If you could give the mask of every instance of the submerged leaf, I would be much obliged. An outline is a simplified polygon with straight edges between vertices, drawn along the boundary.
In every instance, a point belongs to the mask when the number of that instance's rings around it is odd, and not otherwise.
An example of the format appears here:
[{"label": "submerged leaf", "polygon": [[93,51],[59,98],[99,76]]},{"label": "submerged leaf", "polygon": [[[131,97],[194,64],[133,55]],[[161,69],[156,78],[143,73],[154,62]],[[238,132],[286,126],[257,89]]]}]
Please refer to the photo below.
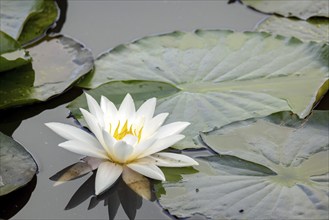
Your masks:
[{"label": "submerged leaf", "polygon": [[18,42],[17,42],[12,38],[4,32],[0,31],[0,64],[1,62],[0,68],[0,72],[11,70],[11,69],[19,67],[31,62],[31,58],[27,53],[26,51],[22,49]]},{"label": "submerged leaf", "polygon": [[89,72],[93,66],[93,59],[92,52],[79,43],[70,38],[63,36],[56,36],[58,37],[49,38],[37,45],[28,49],[29,53],[33,59],[32,63],[33,67],[27,65],[16,69],[13,71],[2,72],[0,79],[0,109],[23,105],[46,100],[65,91],[67,89],[82,76]]},{"label": "submerged leaf", "polygon": [[301,20],[294,18],[286,18],[273,15],[268,18],[258,25],[257,31],[262,31],[290,37],[295,37],[300,39],[304,41],[315,41],[321,43],[321,42],[325,43],[329,43],[329,19],[324,19],[318,18],[308,19],[307,21]]},{"label": "submerged leaf", "polygon": [[33,177],[37,171],[37,165],[34,160],[30,153],[22,146],[11,138],[7,136],[0,132],[0,159],[1,163],[0,170],[0,196],[7,194],[27,184]]},{"label": "submerged leaf", "polygon": [[311,17],[319,17],[317,16],[329,17],[328,10],[329,6],[329,2],[326,0],[301,0],[303,1],[297,0],[282,1],[274,0],[276,1],[264,0],[242,0],[243,3],[257,10],[267,13],[274,13],[282,15],[288,17],[297,17],[305,20]]},{"label": "submerged leaf", "polygon": [[[301,117],[306,117],[310,112],[313,106],[328,89],[326,83],[328,79],[328,45],[305,43],[293,38],[276,37],[265,33],[249,32],[243,33],[228,31],[204,31],[200,30],[193,33],[176,32],[159,36],[147,37],[129,44],[119,46],[99,57],[95,63],[95,71],[88,76],[79,85],[86,88],[97,88],[92,93],[109,97],[116,96],[122,98],[128,90],[136,100],[143,101],[152,96],[157,96],[157,113],[169,112],[168,122],[179,121],[189,121],[192,125],[182,132],[188,137],[177,144],[176,148],[195,148],[192,138],[198,135],[199,131],[208,131],[236,121],[268,115],[278,111],[291,110]],[[81,115],[77,110],[77,106],[85,108],[84,101],[77,101],[69,106],[75,117],[80,119]],[[144,85],[151,89],[149,93],[141,93]],[[156,88],[159,83],[166,85],[163,90]]]}]

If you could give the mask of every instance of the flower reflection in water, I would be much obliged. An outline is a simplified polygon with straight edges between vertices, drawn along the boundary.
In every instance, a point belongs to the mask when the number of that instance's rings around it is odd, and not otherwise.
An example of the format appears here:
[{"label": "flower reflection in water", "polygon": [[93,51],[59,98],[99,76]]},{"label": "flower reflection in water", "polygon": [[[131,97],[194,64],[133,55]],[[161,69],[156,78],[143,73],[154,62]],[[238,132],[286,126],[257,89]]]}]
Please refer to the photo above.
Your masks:
[{"label": "flower reflection in water", "polygon": [[[95,182],[96,173],[95,171],[79,188],[73,195],[64,210],[69,210],[76,207],[90,198],[88,210],[92,209],[97,206],[102,201],[108,208],[109,220],[114,219],[121,204],[124,211],[129,219],[134,219],[138,210],[142,205],[143,198],[154,201],[156,197],[152,189],[152,185],[149,179],[139,175],[135,176],[133,172],[124,182],[123,176],[118,179],[114,185],[100,195],[95,195]],[[79,178],[92,171],[91,163],[88,157],[79,162],[78,162],[67,167],[60,171],[50,178],[51,180],[56,181],[54,185],[58,185],[67,181]]]}]

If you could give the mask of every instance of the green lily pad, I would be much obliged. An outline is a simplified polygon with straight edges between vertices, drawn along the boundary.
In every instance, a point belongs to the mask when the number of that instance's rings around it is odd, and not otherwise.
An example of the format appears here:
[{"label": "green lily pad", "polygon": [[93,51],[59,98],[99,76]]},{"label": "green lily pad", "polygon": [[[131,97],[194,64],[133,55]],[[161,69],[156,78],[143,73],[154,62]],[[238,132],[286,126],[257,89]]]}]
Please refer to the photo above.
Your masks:
[{"label": "green lily pad", "polygon": [[0,68],[0,72],[7,71],[13,69],[31,62],[31,58],[27,53],[26,51],[22,49],[18,42],[5,33],[1,31],[0,32],[0,64],[1,62]]},{"label": "green lily pad", "polygon": [[309,120],[299,121],[287,115],[276,115],[267,119],[250,120],[234,123],[223,128],[209,133],[202,136],[203,141],[209,146],[220,153],[230,155],[203,157],[198,159],[200,166],[195,167],[199,172],[192,175],[183,175],[183,179],[178,182],[166,182],[162,184],[163,189],[159,201],[162,207],[166,209],[173,215],[180,217],[190,217],[196,214],[201,214],[210,219],[329,219],[329,200],[328,196],[329,170],[328,125],[329,115],[327,110],[323,112],[314,112]]},{"label": "green lily pad", "polygon": [[51,27],[58,18],[59,14],[59,11],[56,3],[52,0],[45,0],[44,3],[44,7],[42,11],[42,12],[36,14],[29,19],[27,21],[25,24],[21,34],[18,39],[18,40],[21,44],[25,44],[33,41],[45,35],[47,30]]},{"label": "green lily pad", "polygon": [[44,5],[44,0],[31,0],[27,1],[23,0],[6,0],[4,1],[0,1],[0,6],[1,10],[0,17],[0,24],[1,30],[9,35],[13,38],[17,40],[19,37],[27,20],[34,15],[39,13],[43,11]]},{"label": "green lily pad", "polygon": [[[243,33],[228,31],[204,31],[200,30],[193,33],[176,32],[168,34],[144,38],[126,45],[121,45],[102,55],[95,61],[95,71],[84,79],[79,85],[85,88],[96,88],[98,95],[111,96],[113,92],[110,88],[110,83],[101,88],[99,86],[109,82],[132,82],[136,80],[149,81],[159,81],[156,83],[165,83],[176,88],[176,92],[171,88],[167,95],[164,91],[158,98],[156,113],[165,112],[170,113],[167,122],[178,121],[188,121],[192,124],[183,132],[187,137],[175,147],[180,148],[187,148],[196,147],[191,139],[202,131],[210,131],[215,127],[219,127],[233,122],[249,118],[265,116],[280,111],[291,110],[301,117],[306,117],[314,105],[328,89],[326,82],[328,82],[328,45],[324,45],[312,43],[304,43],[294,38],[285,38],[264,33],[252,32]],[[123,85],[123,89],[118,87],[114,94],[123,96],[129,91],[137,101],[146,99],[159,94],[151,92],[142,96],[133,95],[141,90],[138,86],[127,87]],[[84,108],[86,107],[84,102],[75,102],[76,106]],[[79,119],[81,115],[76,110],[73,115]],[[77,107],[70,108],[73,112]]]},{"label": "green lily pad", "polygon": [[303,1],[298,0],[280,1],[258,0],[241,0],[244,4],[253,8],[260,11],[267,13],[273,13],[288,17],[295,17],[300,18],[305,20],[311,17],[329,17],[328,10],[329,6],[329,2],[326,0],[301,0]]},{"label": "green lily pad", "polygon": [[0,109],[2,109],[46,100],[56,95],[60,94],[66,90],[81,77],[90,71],[93,67],[93,57],[91,51],[72,39],[64,36],[58,36],[56,37],[49,38],[35,46],[27,49],[33,60],[32,65],[27,65],[14,70],[1,73],[0,82]]},{"label": "green lily pad", "polygon": [[0,132],[0,159],[1,163],[0,170],[0,196],[7,194],[23,186],[29,182],[37,172],[37,166],[33,158],[29,152],[27,152],[25,148],[11,138],[7,136]]},{"label": "green lily pad", "polygon": [[320,42],[329,43],[329,19],[313,18],[306,20],[308,21],[301,20],[294,18],[286,18],[273,15],[268,18],[258,25],[257,31],[263,31],[286,36],[291,37],[296,37],[304,41],[313,41]]}]

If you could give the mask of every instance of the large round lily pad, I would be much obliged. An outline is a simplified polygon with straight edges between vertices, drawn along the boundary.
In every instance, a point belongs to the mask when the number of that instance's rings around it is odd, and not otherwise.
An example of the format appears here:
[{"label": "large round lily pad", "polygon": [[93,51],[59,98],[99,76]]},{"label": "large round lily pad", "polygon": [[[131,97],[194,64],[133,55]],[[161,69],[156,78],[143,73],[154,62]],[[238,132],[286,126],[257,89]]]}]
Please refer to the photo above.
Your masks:
[{"label": "large round lily pad", "polygon": [[54,96],[62,93],[81,77],[90,71],[93,67],[93,57],[91,51],[79,43],[72,39],[64,36],[56,36],[48,39],[34,46],[27,49],[30,55],[33,59],[32,66],[27,65],[14,70],[1,73],[0,82],[0,109],[32,103],[40,101],[44,101]]},{"label": "large round lily pad", "polygon": [[0,132],[0,159],[1,163],[0,170],[0,196],[7,194],[23,186],[29,182],[37,172],[37,166],[33,158],[29,152],[22,146],[11,138],[7,136]]},{"label": "large round lily pad", "polygon": [[[212,31],[204,31],[200,30],[193,33],[176,32],[168,34],[144,38],[126,45],[121,45],[102,55],[96,60],[94,73],[87,76],[79,85],[85,88],[96,88],[94,93],[110,97],[113,93],[122,97],[128,92],[137,100],[144,100],[152,96],[158,96],[157,113],[164,112],[169,112],[168,122],[177,121],[188,121],[192,124],[183,132],[187,137],[177,145],[181,148],[194,147],[192,138],[202,131],[208,131],[235,121],[256,117],[265,116],[278,111],[291,110],[301,117],[307,116],[315,103],[328,89],[326,83],[328,79],[328,45],[324,45],[312,43],[304,43],[294,38],[276,37],[266,33],[250,32],[244,33],[218,30]],[[140,94],[143,84],[149,87],[152,83],[157,84],[161,83],[169,85],[158,90],[155,84],[151,93]],[[75,102],[75,106],[70,108],[78,119],[82,116],[77,111],[77,106],[85,108],[85,102]],[[121,87],[110,83],[119,81],[124,82]],[[110,89],[111,85],[115,85],[116,91]],[[137,79],[137,86],[132,86]]]},{"label": "large round lily pad", "polygon": [[258,25],[257,31],[263,31],[273,33],[290,37],[296,37],[304,41],[315,41],[321,43],[329,43],[329,19],[313,18],[306,20],[308,21],[301,20],[294,18],[286,18],[273,15],[268,18]]},{"label": "large round lily pad", "polygon": [[329,118],[328,110],[323,112],[314,112],[310,119],[305,121],[299,121],[288,115],[282,114],[266,119],[251,120],[234,123],[223,128],[202,136],[203,141],[213,149],[225,155],[199,158],[200,166],[194,167],[200,172],[192,175],[183,175],[183,179],[178,182],[165,182],[162,186],[164,191],[159,200],[160,204],[172,214],[181,217],[190,217],[196,214],[200,214],[212,219],[329,219],[329,200],[328,196],[329,170],[328,122]]},{"label": "large round lily pad", "polygon": [[282,0],[284,1],[276,0],[242,0],[243,3],[257,10],[267,13],[274,13],[279,14],[283,16],[290,17],[297,17],[305,20],[311,17],[329,17],[328,9],[329,7],[329,2],[326,0]]}]

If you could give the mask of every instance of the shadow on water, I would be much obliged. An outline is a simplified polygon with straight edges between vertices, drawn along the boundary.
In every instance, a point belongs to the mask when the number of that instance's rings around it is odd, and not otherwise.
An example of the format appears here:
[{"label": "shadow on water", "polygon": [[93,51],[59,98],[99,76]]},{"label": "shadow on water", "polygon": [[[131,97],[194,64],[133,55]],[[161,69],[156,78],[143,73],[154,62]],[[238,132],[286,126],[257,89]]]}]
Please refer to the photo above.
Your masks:
[{"label": "shadow on water", "polygon": [[[108,215],[110,220],[114,219],[121,204],[124,211],[129,219],[135,219],[137,211],[142,206],[143,198],[136,193],[123,181],[121,177],[118,180],[113,186],[106,191],[100,195],[96,196],[95,193],[95,179],[96,175],[95,171],[79,188],[73,195],[64,210],[69,210],[76,207],[85,201],[90,198],[88,210],[92,209],[97,206],[102,201],[105,207],[106,205],[108,209]],[[152,196],[152,201],[156,200],[155,199],[155,195]]]},{"label": "shadow on water", "polygon": [[35,188],[37,181],[37,179],[36,174],[31,181],[27,184],[21,188],[3,196],[0,196],[1,209],[0,210],[0,219],[8,219],[12,217],[17,213],[26,205],[29,200],[31,195]]},{"label": "shadow on water", "polygon": [[30,118],[37,115],[42,112],[48,109],[53,109],[61,105],[69,102],[73,100],[82,94],[82,89],[74,87],[60,95],[45,102],[37,103],[9,109],[4,110],[0,110],[0,131],[9,136],[11,136],[16,129],[20,125],[23,120]]}]

